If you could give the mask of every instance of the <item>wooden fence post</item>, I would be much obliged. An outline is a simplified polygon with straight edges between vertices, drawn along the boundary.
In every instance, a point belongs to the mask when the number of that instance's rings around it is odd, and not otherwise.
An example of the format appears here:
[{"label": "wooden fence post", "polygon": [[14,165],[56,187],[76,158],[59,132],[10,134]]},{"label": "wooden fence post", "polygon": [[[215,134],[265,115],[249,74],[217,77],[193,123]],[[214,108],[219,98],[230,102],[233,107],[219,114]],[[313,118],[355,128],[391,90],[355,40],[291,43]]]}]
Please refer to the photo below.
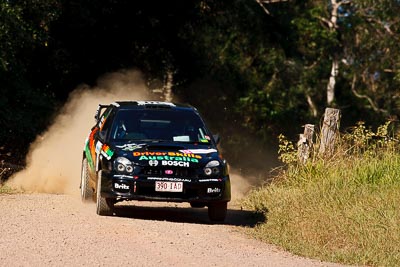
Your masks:
[{"label": "wooden fence post", "polygon": [[332,156],[334,152],[335,148],[336,137],[339,130],[340,118],[341,113],[339,109],[327,108],[326,107],[323,124],[321,132],[321,137],[319,151],[319,156],[326,157]]},{"label": "wooden fence post", "polygon": [[301,164],[305,164],[307,161],[311,153],[312,153],[313,145],[314,125],[310,124],[306,124],[304,127],[304,133],[299,135],[300,136],[299,140],[297,144],[298,148],[298,159]]}]

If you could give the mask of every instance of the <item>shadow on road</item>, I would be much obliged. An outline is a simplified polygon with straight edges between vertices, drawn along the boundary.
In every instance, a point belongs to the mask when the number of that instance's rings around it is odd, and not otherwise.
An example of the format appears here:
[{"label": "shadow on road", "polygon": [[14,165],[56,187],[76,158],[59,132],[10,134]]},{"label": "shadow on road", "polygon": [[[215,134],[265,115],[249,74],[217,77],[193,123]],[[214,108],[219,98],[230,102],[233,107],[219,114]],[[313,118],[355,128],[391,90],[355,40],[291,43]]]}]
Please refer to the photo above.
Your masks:
[{"label": "shadow on road", "polygon": [[227,216],[224,222],[211,222],[208,217],[208,212],[207,208],[195,208],[178,206],[172,207],[135,206],[127,205],[129,206],[119,205],[115,207],[115,212],[116,216],[130,218],[146,220],[154,220],[184,223],[207,224],[219,224],[239,226],[253,227],[258,224],[265,221],[265,217],[261,214],[255,213],[257,212],[232,208],[228,208]]}]

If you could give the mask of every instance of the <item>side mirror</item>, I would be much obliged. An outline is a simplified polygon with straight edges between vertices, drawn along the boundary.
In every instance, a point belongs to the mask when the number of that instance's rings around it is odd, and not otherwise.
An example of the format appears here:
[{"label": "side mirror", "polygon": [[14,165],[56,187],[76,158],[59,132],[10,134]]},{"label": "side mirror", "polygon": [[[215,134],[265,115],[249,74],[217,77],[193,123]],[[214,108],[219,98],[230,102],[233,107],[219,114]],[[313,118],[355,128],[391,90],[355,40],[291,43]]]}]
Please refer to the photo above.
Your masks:
[{"label": "side mirror", "polygon": [[217,144],[219,144],[221,138],[220,137],[218,134],[214,134],[216,135],[213,135],[214,142]]}]

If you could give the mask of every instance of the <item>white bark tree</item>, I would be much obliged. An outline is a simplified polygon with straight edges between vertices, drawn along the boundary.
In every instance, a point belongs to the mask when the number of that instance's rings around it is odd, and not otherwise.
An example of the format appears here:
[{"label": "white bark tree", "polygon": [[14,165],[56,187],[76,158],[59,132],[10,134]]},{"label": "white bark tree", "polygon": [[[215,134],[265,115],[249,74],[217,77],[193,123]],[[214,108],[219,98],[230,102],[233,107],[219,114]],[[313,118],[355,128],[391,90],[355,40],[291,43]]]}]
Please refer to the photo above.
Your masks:
[{"label": "white bark tree", "polygon": [[[332,59],[331,70],[329,79],[326,90],[327,94],[327,106],[331,106],[335,98],[335,89],[337,77],[339,73],[339,63],[340,61],[338,53],[336,51],[331,55]],[[330,15],[330,19],[320,18],[323,22],[325,22],[329,28],[330,32],[336,32],[338,29],[338,24],[339,10],[340,6],[345,4],[349,4],[352,2],[349,0],[344,0],[340,1],[334,0],[330,0],[331,10]]]}]

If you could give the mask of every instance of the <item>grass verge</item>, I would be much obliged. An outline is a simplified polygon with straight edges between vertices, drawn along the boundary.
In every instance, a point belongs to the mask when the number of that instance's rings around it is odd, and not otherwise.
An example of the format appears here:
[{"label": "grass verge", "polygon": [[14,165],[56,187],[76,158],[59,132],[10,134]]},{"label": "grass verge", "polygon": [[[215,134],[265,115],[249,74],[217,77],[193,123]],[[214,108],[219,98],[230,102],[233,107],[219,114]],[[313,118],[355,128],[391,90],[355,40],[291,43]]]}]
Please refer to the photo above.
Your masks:
[{"label": "grass verge", "polygon": [[378,153],[373,153],[369,150],[361,153],[342,155],[339,160],[331,161],[316,160],[304,166],[292,164],[278,177],[270,184],[251,192],[243,202],[244,207],[264,213],[266,218],[265,222],[246,230],[252,235],[258,238],[277,245],[296,254],[326,261],[371,266],[400,266],[400,153],[389,149]]}]

